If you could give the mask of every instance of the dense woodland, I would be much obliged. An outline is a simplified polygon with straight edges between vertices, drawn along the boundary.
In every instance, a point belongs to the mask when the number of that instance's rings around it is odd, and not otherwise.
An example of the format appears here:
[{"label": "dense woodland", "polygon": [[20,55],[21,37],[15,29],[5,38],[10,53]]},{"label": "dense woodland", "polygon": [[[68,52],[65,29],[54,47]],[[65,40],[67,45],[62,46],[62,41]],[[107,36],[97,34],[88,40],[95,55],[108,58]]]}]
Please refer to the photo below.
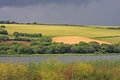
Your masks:
[{"label": "dense woodland", "polygon": [[0,29],[0,42],[9,41],[25,41],[30,42],[30,45],[28,46],[23,45],[25,44],[15,43],[15,42],[11,44],[0,44],[0,54],[58,54],[71,53],[75,54],[73,53],[83,54],[90,53],[88,54],[98,53],[96,54],[100,53],[104,53],[102,54],[109,53],[120,53],[120,43],[112,44],[100,44],[96,42],[92,42],[88,43],[84,42],[81,42],[77,44],[69,45],[71,44],[58,43],[52,42],[52,38],[50,37],[44,36],[40,33],[35,33],[31,34],[27,33],[14,32],[12,36],[14,37],[12,39],[10,38],[8,33],[7,30],[3,29],[6,27],[4,26],[3,28],[3,24]]},{"label": "dense woodland", "polygon": [[6,20],[2,20],[1,19],[0,24],[14,24],[18,22]]},{"label": "dense woodland", "polygon": [[84,42],[80,42],[79,44],[69,45],[70,44],[56,43],[52,42],[52,39],[49,37],[42,37],[36,40],[37,41],[33,40],[35,41],[30,41],[31,45],[30,43],[30,46],[26,46],[22,44],[18,43],[15,43],[15,42],[11,44],[1,44],[0,47],[0,53],[3,54],[51,54],[49,53],[54,54],[72,53],[77,53],[81,54],[92,53],[90,54],[95,53],[120,53],[120,43],[114,44],[102,44],[100,45],[99,43],[95,42],[86,43]]}]

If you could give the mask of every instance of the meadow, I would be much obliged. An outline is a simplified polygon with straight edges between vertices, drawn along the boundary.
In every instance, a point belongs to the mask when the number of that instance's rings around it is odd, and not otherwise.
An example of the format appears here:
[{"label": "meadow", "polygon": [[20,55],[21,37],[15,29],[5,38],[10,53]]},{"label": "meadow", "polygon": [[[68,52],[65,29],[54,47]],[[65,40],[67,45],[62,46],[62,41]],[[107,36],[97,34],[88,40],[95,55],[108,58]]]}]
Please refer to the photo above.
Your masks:
[{"label": "meadow", "polygon": [[0,80],[120,80],[120,60],[116,61],[100,61],[84,62],[80,62],[64,63],[60,62],[53,59],[39,63],[20,64],[4,63],[0,63]]},{"label": "meadow", "polygon": [[120,29],[111,29],[107,28],[110,26],[87,26],[89,27],[85,26],[72,26],[56,25],[42,25],[26,24],[2,24],[6,26],[6,29],[9,33],[11,35],[15,32],[35,33],[41,33],[45,36],[57,37],[60,36],[80,36],[85,37],[92,38],[104,41],[115,43],[120,42]]},{"label": "meadow", "polygon": [[[95,60],[87,62],[82,62],[78,61],[72,62],[74,61],[67,63],[58,61],[53,59],[45,61],[45,60],[39,63],[33,62],[35,63],[26,63],[28,64],[6,62],[2,62],[2,60],[0,60],[0,80],[120,80],[120,60],[118,59],[113,60],[113,57],[112,59],[108,61],[106,60],[107,58],[104,60],[97,61]],[[6,29],[8,31],[9,35],[5,35],[11,37],[9,38],[14,38],[13,33],[15,32],[28,33],[32,34],[33,33],[42,33],[44,37],[43,36],[43,41],[45,36],[55,37],[64,36],[77,36],[91,38],[114,43],[120,42],[120,29],[115,29],[110,27],[110,30],[108,27],[110,26],[74,26],[66,25],[68,26],[62,25],[52,25],[24,24],[2,24],[5,25],[5,31]],[[16,53],[19,54],[23,54],[25,60],[25,54],[36,54],[36,57],[39,51],[39,54],[48,53],[55,54],[59,52],[60,53],[65,53],[65,48],[69,50],[67,52],[76,50],[75,53],[78,51],[80,54],[81,53],[88,51],[92,51],[92,49],[96,49],[96,47],[94,48],[90,48],[90,44],[88,45],[89,44],[83,42],[78,45],[68,46],[70,45],[59,43],[61,44],[55,43],[52,44],[52,43],[48,41],[49,43],[48,45],[48,42],[46,47],[44,44],[34,43],[34,44],[30,46],[26,46],[21,44],[17,44],[15,43],[6,45],[2,44],[0,47],[1,47],[1,53],[4,54],[12,54],[16,55]],[[100,49],[97,54],[101,53],[106,53],[106,51],[111,52],[111,50],[116,51],[114,52],[118,51],[117,54],[120,50],[118,49],[120,49],[119,44],[109,45],[105,45],[105,44],[101,47],[99,44],[98,50]],[[15,62],[15,57],[11,57]],[[68,60],[72,60],[70,57]],[[40,42],[41,43],[42,41],[42,37]],[[83,49],[83,52],[79,52],[80,51],[82,51]],[[49,38],[45,38],[49,40]],[[50,56],[47,54],[49,56],[44,56],[46,57]],[[84,57],[82,56],[81,56],[82,58]],[[22,61],[22,59],[19,60]],[[87,49],[84,48],[89,48]],[[66,57],[68,56],[67,54]],[[62,59],[63,61],[63,56]]]}]

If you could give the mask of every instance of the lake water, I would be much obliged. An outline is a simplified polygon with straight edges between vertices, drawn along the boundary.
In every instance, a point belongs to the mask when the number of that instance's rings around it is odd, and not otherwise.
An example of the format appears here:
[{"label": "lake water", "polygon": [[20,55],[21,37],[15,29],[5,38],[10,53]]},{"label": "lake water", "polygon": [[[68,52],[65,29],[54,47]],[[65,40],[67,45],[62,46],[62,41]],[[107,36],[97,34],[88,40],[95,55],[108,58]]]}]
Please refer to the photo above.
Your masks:
[{"label": "lake water", "polygon": [[100,56],[42,56],[36,57],[38,56],[30,57],[0,57],[0,62],[4,62],[17,63],[28,63],[33,62],[38,63],[42,61],[53,59],[55,58],[56,59],[63,62],[67,63],[77,61],[86,62],[87,61],[91,61],[100,60],[98,61],[103,60],[120,60],[120,55],[102,55]]}]

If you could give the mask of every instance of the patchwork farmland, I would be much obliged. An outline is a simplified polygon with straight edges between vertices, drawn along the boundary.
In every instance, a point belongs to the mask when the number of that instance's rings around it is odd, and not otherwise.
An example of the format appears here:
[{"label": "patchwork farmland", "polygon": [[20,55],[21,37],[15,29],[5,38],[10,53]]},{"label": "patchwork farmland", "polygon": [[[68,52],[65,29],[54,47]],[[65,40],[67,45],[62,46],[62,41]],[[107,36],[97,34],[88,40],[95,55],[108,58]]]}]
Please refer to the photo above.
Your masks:
[{"label": "patchwork farmland", "polygon": [[116,43],[120,41],[120,29],[109,29],[110,26],[85,26],[87,27],[83,26],[85,27],[81,26],[72,26],[56,25],[36,25],[20,24],[5,24],[6,28],[6,29],[11,36],[14,32],[21,32],[25,33],[23,32],[30,33],[41,33],[45,36],[57,37],[64,36],[77,36],[89,38],[95,39],[108,42],[112,43]]}]

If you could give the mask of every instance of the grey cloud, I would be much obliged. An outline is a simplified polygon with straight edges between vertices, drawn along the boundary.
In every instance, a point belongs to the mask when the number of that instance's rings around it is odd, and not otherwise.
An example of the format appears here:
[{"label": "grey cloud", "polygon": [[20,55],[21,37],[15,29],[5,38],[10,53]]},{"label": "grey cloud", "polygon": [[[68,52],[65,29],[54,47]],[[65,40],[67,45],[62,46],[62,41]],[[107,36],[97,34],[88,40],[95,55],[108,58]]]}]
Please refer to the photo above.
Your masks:
[{"label": "grey cloud", "polygon": [[79,5],[80,4],[84,4],[94,1],[101,1],[99,0],[0,0],[0,7],[6,7],[7,5],[7,7],[11,6],[9,7],[13,6],[11,7],[18,6],[26,6],[30,5],[43,4],[41,5],[52,4],[50,3],[55,4],[74,4]]},{"label": "grey cloud", "polygon": [[55,3],[43,5],[42,4],[29,6],[19,7],[4,7],[0,8],[0,19],[3,20],[14,20],[20,22],[33,22],[35,21],[41,23],[65,24],[69,24],[92,25],[120,25],[120,7],[119,2],[120,4],[120,0],[101,0],[101,1],[96,3],[96,2],[89,3],[89,5],[85,6],[70,4],[61,4],[59,5]]}]

